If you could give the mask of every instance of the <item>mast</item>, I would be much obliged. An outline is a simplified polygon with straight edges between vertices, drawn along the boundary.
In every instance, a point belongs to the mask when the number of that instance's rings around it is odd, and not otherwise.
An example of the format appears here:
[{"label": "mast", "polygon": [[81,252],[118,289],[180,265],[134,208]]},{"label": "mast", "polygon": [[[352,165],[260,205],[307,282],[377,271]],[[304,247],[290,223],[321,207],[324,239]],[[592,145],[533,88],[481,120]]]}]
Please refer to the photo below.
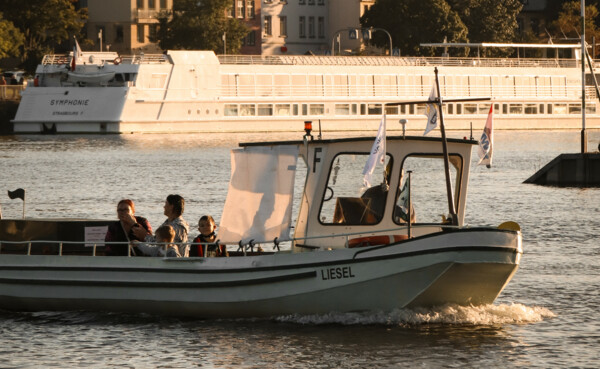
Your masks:
[{"label": "mast", "polygon": [[586,107],[585,84],[585,57],[586,53],[585,38],[585,0],[581,0],[581,30],[582,28],[581,37],[581,67],[582,89],[582,119],[581,142],[581,153],[584,154],[587,152],[587,145],[586,122]]}]

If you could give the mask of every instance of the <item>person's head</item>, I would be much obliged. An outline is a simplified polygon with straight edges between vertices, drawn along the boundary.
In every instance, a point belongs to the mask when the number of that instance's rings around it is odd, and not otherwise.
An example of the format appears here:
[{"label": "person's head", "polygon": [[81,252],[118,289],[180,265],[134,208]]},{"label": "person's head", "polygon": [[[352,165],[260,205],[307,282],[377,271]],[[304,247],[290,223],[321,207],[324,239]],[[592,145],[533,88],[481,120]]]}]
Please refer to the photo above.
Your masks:
[{"label": "person's head", "polygon": [[129,199],[123,199],[121,200],[120,200],[117,206],[117,214],[119,219],[121,219],[125,216],[126,217],[132,217],[135,213],[135,206],[133,201]]},{"label": "person's head", "polygon": [[206,236],[211,234],[215,231],[216,225],[214,220],[212,216],[208,215],[204,215],[199,219],[198,228],[201,234]]},{"label": "person's head", "polygon": [[155,237],[157,242],[166,243],[174,242],[173,241],[175,237],[175,232],[172,226],[168,225],[166,225],[158,228],[155,232]]},{"label": "person's head", "polygon": [[174,194],[170,194],[166,199],[164,207],[164,214],[168,217],[172,217],[176,218],[182,215],[184,211],[184,207],[185,203],[184,198],[179,195]]}]

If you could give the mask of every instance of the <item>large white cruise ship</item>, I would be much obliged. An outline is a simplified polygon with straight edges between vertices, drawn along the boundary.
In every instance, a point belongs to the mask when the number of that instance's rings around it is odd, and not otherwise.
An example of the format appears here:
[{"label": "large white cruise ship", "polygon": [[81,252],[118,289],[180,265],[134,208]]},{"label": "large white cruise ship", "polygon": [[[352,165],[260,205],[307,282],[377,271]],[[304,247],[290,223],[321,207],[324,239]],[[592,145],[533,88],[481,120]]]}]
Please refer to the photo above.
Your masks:
[{"label": "large white cruise ship", "polygon": [[[494,104],[495,129],[581,129],[582,91],[586,93],[586,120],[588,128],[600,128],[599,108],[593,86],[582,88],[580,59],[538,58],[455,58],[336,56],[216,56],[212,51],[169,51],[162,55],[139,55],[127,57],[107,52],[84,52],[78,55],[46,55],[36,72],[36,83],[30,84],[24,92],[14,123],[14,133],[125,133],[297,131],[307,119],[319,125],[323,131],[351,131],[376,129],[385,109],[388,122],[407,121],[406,130],[423,130],[425,125],[425,104],[390,106],[384,104],[402,101],[427,100],[434,83],[434,66],[439,69],[441,93],[445,99],[490,97],[492,101],[447,103],[444,107],[446,129],[457,130],[483,127],[491,104]],[[403,129],[399,123],[388,123],[388,130]]]}]

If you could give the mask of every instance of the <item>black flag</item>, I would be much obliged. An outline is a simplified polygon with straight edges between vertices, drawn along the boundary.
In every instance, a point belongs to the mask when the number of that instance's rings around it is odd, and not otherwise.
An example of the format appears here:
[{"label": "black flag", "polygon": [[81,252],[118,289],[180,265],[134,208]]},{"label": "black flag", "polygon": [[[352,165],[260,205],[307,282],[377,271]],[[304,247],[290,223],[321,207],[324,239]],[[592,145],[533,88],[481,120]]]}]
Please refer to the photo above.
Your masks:
[{"label": "black flag", "polygon": [[9,195],[10,199],[14,199],[19,198],[23,200],[25,199],[25,190],[21,188],[19,188],[14,191],[8,191],[8,197]]}]

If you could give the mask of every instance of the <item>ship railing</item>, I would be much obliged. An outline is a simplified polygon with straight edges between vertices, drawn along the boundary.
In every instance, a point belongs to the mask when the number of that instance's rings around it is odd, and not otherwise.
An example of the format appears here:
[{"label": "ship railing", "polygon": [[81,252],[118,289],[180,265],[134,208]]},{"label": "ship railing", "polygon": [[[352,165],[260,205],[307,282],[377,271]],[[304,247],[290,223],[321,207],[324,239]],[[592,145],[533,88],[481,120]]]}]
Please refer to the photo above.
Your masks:
[{"label": "ship railing", "polygon": [[[98,64],[99,65],[104,63],[119,64],[155,64],[168,63],[167,56],[162,54],[146,54],[126,55],[116,56],[119,54],[113,53],[100,53],[89,54],[94,58],[90,60],[89,56],[81,59],[83,59],[82,63],[94,65]],[[42,60],[42,65],[70,65],[73,56],[66,54],[50,54],[44,56]]]},{"label": "ship railing", "polygon": [[233,64],[246,65],[250,64],[263,65],[333,65],[356,66],[438,66],[461,67],[479,67],[483,68],[496,67],[512,67],[573,68],[579,65],[578,60],[570,59],[528,58],[481,58],[459,57],[397,57],[375,56],[320,56],[298,55],[217,55],[221,64]]}]

